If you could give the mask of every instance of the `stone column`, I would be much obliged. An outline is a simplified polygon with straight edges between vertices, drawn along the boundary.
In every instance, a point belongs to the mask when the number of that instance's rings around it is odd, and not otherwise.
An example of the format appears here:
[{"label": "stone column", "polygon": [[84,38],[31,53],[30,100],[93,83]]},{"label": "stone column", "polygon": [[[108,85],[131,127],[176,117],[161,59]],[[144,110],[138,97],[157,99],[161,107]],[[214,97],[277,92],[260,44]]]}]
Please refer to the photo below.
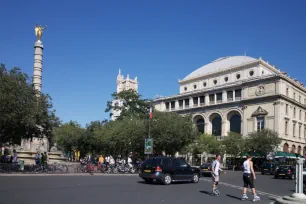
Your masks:
[{"label": "stone column", "polygon": [[177,99],[175,102],[175,109],[178,110],[179,108],[179,103]]},{"label": "stone column", "polygon": [[227,102],[227,92],[224,90],[222,93],[222,102]]},{"label": "stone column", "polygon": [[193,105],[193,98],[191,96],[189,99],[189,106],[190,108],[193,107],[194,103]]},{"label": "stone column", "polygon": [[215,92],[214,97],[214,104],[217,104],[217,94]]},{"label": "stone column", "polygon": [[34,46],[34,68],[33,79],[34,89],[38,91],[39,93],[41,92],[42,84],[42,74],[43,52],[43,45],[41,41],[37,41]]},{"label": "stone column", "polygon": [[227,120],[222,119],[222,124],[221,129],[222,127],[221,136],[227,136],[228,129],[227,131],[228,128],[228,124],[227,126],[228,123]]},{"label": "stone column", "polygon": [[200,97],[198,97],[198,106],[200,106]]},{"label": "stone column", "polygon": [[233,101],[235,101],[235,90],[233,90]]},{"label": "stone column", "polygon": [[209,94],[206,94],[205,97],[205,105],[209,105]]},{"label": "stone column", "polygon": [[183,99],[183,109],[185,109],[185,99]]}]

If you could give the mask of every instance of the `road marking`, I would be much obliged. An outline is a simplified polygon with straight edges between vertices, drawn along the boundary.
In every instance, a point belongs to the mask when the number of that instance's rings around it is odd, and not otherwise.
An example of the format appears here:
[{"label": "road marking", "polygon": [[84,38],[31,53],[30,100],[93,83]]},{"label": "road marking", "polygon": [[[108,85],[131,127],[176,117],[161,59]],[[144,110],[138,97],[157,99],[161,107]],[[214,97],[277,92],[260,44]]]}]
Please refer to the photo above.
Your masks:
[{"label": "road marking", "polygon": [[[276,199],[279,198],[283,197],[278,195],[268,193],[266,192],[256,190],[257,194],[262,195],[266,195]],[[219,184],[223,184],[222,185],[230,187],[241,190],[243,189],[243,187],[227,183],[221,182],[219,182]],[[209,179],[201,178],[201,180],[209,182],[213,182]],[[251,192],[250,188],[249,190],[248,188],[248,192]]]}]

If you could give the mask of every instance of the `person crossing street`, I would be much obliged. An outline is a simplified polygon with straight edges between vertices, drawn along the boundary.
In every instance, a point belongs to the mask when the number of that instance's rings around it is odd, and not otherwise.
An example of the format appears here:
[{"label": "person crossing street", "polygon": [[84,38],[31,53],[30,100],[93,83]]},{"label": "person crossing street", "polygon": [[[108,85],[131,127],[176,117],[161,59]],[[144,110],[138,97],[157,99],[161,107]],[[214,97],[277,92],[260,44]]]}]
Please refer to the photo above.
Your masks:
[{"label": "person crossing street", "polygon": [[260,201],[260,197],[258,196],[257,196],[255,188],[254,181],[256,178],[256,177],[253,166],[252,157],[251,155],[248,155],[246,161],[244,161],[243,166],[243,180],[244,184],[242,200],[248,200],[248,198],[246,194],[247,188],[250,187],[252,191],[254,198],[253,197],[253,202]]},{"label": "person crossing street", "polygon": [[221,155],[219,154],[217,154],[215,159],[213,163],[212,164],[212,174],[213,186],[212,195],[219,196],[220,194],[220,193],[217,188],[219,180],[219,171],[223,171],[225,175],[227,173],[221,169],[220,166]]}]

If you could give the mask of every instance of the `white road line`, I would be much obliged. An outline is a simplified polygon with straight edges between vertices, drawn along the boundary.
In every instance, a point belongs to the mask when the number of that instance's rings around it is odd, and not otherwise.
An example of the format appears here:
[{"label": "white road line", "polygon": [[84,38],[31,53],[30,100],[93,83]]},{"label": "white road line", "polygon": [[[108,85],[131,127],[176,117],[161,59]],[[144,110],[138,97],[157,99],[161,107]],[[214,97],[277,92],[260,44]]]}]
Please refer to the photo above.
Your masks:
[{"label": "white road line", "polygon": [[[256,190],[256,192],[260,195],[265,195],[269,196],[273,198],[280,198],[283,196],[276,195],[261,191]],[[234,185],[232,184],[221,182],[219,182],[219,184],[230,187],[241,190],[243,189],[243,187]],[[201,180],[209,182],[213,182],[209,179],[201,178]],[[248,189],[249,192],[252,192],[250,191],[252,190]]]}]

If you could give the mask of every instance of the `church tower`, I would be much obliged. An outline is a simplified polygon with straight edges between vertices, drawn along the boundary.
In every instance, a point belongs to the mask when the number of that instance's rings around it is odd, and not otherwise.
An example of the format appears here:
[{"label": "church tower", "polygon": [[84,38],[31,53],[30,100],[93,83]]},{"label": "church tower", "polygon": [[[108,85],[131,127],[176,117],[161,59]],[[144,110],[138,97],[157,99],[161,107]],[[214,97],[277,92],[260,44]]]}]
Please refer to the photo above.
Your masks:
[{"label": "church tower", "polygon": [[[136,76],[134,79],[130,79],[129,74],[128,74],[126,78],[121,74],[121,70],[119,68],[119,72],[117,76],[117,94],[123,91],[128,90],[136,90],[134,91],[138,92],[138,80]],[[120,116],[120,111],[116,110],[112,110],[112,113],[111,120],[116,120],[116,118]],[[117,100],[113,100],[112,102],[112,106],[121,106],[123,105],[123,101],[119,99]]]}]

